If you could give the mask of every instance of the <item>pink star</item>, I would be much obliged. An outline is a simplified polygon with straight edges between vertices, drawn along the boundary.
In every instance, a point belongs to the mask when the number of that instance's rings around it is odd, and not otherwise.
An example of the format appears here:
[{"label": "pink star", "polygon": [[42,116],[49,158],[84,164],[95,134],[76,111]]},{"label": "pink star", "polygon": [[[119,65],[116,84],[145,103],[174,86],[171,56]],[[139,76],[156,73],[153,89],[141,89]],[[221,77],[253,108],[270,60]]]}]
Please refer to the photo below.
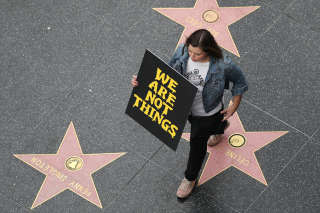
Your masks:
[{"label": "pink star", "polygon": [[93,180],[91,175],[98,170],[127,153],[110,153],[88,154],[83,154],[73,123],[71,122],[56,154],[17,154],[13,155],[40,172],[46,175],[46,177],[39,191],[31,208],[32,209],[40,205],[55,196],[67,189],[72,191],[85,199],[101,208],[102,206]]},{"label": "pink star", "polygon": [[239,53],[233,39],[228,27],[232,24],[251,13],[261,6],[237,7],[219,7],[217,0],[197,0],[195,4],[194,8],[152,8],[177,23],[185,27],[184,31],[182,35],[179,40],[178,44],[183,43],[186,37],[196,30],[203,28],[211,32],[220,46],[239,57],[240,57]]},{"label": "pink star", "polygon": [[[201,185],[222,172],[232,166],[236,168],[262,183],[266,185],[268,184],[264,176],[254,153],[258,150],[282,136],[288,133],[287,131],[277,131],[255,132],[246,132],[237,113],[235,113],[229,120],[230,124],[229,128],[225,132],[222,141],[217,145],[212,147],[208,147],[207,151],[209,155],[197,185]],[[184,133],[182,137],[189,141],[190,133]]]}]

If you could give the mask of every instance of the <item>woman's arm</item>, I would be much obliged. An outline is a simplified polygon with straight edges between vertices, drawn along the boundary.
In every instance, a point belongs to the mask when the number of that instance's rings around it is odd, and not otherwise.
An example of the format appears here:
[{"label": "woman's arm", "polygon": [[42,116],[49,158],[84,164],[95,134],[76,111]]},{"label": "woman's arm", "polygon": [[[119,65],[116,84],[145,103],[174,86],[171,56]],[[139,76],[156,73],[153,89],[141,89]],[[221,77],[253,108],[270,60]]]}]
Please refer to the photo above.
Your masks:
[{"label": "woman's arm", "polygon": [[224,116],[223,121],[229,119],[236,111],[240,104],[242,97],[242,95],[235,95],[237,96],[233,96],[232,100],[229,105],[228,108],[227,108],[220,112],[223,114],[224,114]]},{"label": "woman's arm", "polygon": [[229,82],[231,81],[233,84],[231,91],[233,97],[232,99],[232,103],[224,110],[221,113],[225,114],[223,120],[226,120],[231,117],[238,108],[240,104],[242,97],[242,96],[248,89],[248,85],[247,83],[244,75],[240,68],[232,62],[230,57],[226,57],[225,60],[225,64],[226,68],[225,69],[225,73],[226,81]]}]

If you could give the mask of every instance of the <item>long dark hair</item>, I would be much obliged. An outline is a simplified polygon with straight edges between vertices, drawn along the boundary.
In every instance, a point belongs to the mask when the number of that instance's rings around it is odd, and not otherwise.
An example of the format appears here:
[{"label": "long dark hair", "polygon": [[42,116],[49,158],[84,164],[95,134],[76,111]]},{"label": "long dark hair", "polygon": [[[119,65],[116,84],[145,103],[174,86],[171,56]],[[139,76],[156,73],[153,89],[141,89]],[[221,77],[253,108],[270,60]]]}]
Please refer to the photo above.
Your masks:
[{"label": "long dark hair", "polygon": [[223,58],[223,54],[222,51],[216,42],[214,38],[208,30],[204,29],[199,29],[191,34],[186,40],[185,45],[185,47],[187,47],[191,44],[193,47],[197,47],[203,50],[206,54],[215,58],[219,59]]}]

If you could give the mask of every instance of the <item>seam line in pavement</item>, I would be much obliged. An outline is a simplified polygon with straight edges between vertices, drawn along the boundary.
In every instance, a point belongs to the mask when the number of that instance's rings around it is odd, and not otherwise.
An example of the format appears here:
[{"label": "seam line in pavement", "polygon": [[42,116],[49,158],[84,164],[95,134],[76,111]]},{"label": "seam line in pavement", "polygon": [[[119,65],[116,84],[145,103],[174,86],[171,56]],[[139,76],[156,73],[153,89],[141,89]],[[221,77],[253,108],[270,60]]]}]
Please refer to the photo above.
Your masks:
[{"label": "seam line in pavement", "polygon": [[[168,171],[168,170],[152,160],[152,159],[164,146],[164,144],[163,144],[155,151],[149,159],[142,155],[136,151],[132,150],[132,153],[136,154],[137,156],[142,158],[146,160],[146,161],[143,166],[139,169],[127,183],[119,190],[120,194],[123,189],[132,181],[133,181],[138,174],[145,168],[148,163],[154,164],[155,165],[161,169],[174,177],[178,180],[182,179],[181,178],[175,174],[172,173]],[[237,210],[236,210],[227,204],[227,203],[219,201],[216,199],[211,195],[207,193],[206,193],[207,195],[215,200],[218,206],[221,206],[222,204],[228,207],[234,211],[238,213],[240,212]],[[111,206],[115,201],[117,197],[115,199],[108,204],[108,206]],[[185,209],[178,208],[184,212],[185,212]]]},{"label": "seam line in pavement", "polygon": [[[206,193],[208,197],[210,197],[216,201],[219,207],[220,203],[219,205],[220,202],[217,201],[217,200],[213,195]],[[229,208],[237,213],[241,213],[239,211],[230,206],[223,202],[224,204],[225,205],[229,207]]]},{"label": "seam line in pavement", "polygon": [[[132,152],[138,155],[137,156],[141,157],[148,160],[146,162],[143,166],[131,179],[121,190],[125,188],[125,186],[131,182],[138,174],[139,173],[143,170],[148,163],[154,164],[155,165],[161,169],[174,177],[178,180],[179,180],[182,178],[178,176],[177,175],[170,172],[168,170],[152,160],[152,158],[164,147],[164,143],[158,150],[154,152],[154,154],[148,159],[141,155],[135,151]],[[239,213],[239,211],[231,207],[231,206],[224,202],[221,202],[216,199],[211,195],[207,193],[206,194],[206,195],[214,199],[216,202],[218,206],[224,205],[236,212]],[[185,210],[179,207],[179,209],[185,212]]]},{"label": "seam line in pavement", "polygon": [[271,180],[267,187],[261,192],[260,193],[256,198],[248,207],[244,212],[245,213],[249,211],[247,210],[251,210],[250,209],[258,200],[269,187],[271,187],[272,184],[279,176],[287,167],[297,156],[308,143],[309,142],[305,142],[300,148],[294,155],[280,171],[273,179],[274,180]]},{"label": "seam line in pavement", "polygon": [[107,208],[108,207],[115,203],[116,200],[120,197],[121,197],[121,193],[136,177],[146,166],[150,161],[160,150],[163,146],[162,144],[156,151],[155,151],[149,159],[141,155],[135,151],[132,152],[137,155],[137,156],[142,158],[146,160],[145,162],[139,170],[138,168],[138,170],[118,191],[119,193],[115,196],[113,200],[107,204]]},{"label": "seam line in pavement", "polygon": [[[261,35],[261,37],[270,30],[271,30],[276,23],[280,20],[283,15],[283,13],[279,13],[281,14],[275,19],[274,20],[272,24],[262,33],[258,36],[260,37]],[[292,6],[297,0],[293,0],[284,10],[284,12],[285,12],[291,8]]]},{"label": "seam line in pavement", "polygon": [[[142,156],[134,151],[134,153],[138,155],[138,156],[143,158],[148,160],[146,160],[146,161],[140,169],[131,177],[129,181],[125,184],[124,185],[120,190],[122,190],[133,181],[138,174],[144,169],[149,162],[151,162],[151,160],[161,149],[164,145],[161,145],[152,155],[149,159],[145,158],[146,157]],[[161,166],[160,168],[162,168]]]},{"label": "seam line in pavement", "polygon": [[[301,22],[297,19],[293,17],[293,16],[288,13],[289,9],[299,0],[293,0],[285,9],[283,13],[283,15],[287,16],[288,18],[292,20],[296,23],[300,25],[305,25],[305,24]],[[315,28],[313,27],[315,26],[309,25],[305,26],[311,31],[316,32],[320,32]]]},{"label": "seam line in pavement", "polygon": [[[273,23],[272,23],[268,26],[266,30],[256,36],[256,40],[259,40],[262,36],[263,38],[263,35],[273,28],[275,24],[279,21],[283,14],[280,13],[273,21]],[[277,11],[272,7],[264,2],[262,2],[260,3],[265,5],[263,6],[270,8],[274,13],[278,13],[278,11]],[[242,54],[241,53],[241,58],[239,58],[239,60],[242,60],[240,59],[245,57],[243,56],[245,56],[249,53],[248,51],[246,52]]]},{"label": "seam line in pavement", "polygon": [[273,22],[264,32],[259,35],[259,37],[261,37],[272,29],[282,17],[282,14],[280,14]]},{"label": "seam line in pavement", "polygon": [[298,1],[296,0],[294,0],[290,3],[289,4],[284,10],[284,13],[286,13],[293,5],[294,4]]},{"label": "seam line in pavement", "polygon": [[9,200],[13,201],[15,203],[21,208],[27,211],[30,211],[30,209],[29,209],[20,203],[13,199],[9,198],[0,191],[0,194],[5,197]]},{"label": "seam line in pavement", "polygon": [[311,139],[313,139],[313,138],[320,130],[320,128],[318,129],[311,135]]},{"label": "seam line in pavement", "polygon": [[309,141],[312,138],[309,135],[298,129],[286,122],[282,120],[270,113],[262,109],[256,105],[245,99],[242,100],[247,103],[260,111],[268,115],[278,121],[293,129],[302,134],[308,138]]}]

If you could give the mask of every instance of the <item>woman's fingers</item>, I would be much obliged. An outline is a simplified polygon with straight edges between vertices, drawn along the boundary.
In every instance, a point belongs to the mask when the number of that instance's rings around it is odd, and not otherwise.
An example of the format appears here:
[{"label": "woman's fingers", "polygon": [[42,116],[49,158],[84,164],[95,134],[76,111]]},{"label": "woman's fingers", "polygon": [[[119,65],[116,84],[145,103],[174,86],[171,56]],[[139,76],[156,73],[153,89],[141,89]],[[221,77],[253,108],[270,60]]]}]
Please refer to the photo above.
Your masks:
[{"label": "woman's fingers", "polygon": [[234,111],[231,107],[229,107],[225,109],[220,112],[222,114],[224,114],[224,116],[222,120],[222,121],[227,120],[233,115]]},{"label": "woman's fingers", "polygon": [[137,76],[135,75],[133,75],[132,78],[131,83],[133,87],[139,86],[138,85]]},{"label": "woman's fingers", "polygon": [[225,109],[220,112],[221,114],[225,114],[227,111],[227,109]]},{"label": "woman's fingers", "polygon": [[133,87],[138,86],[138,82],[136,81],[131,81],[132,86],[135,86]]},{"label": "woman's fingers", "polygon": [[233,114],[226,113],[222,120],[223,121],[228,120],[232,115]]}]

